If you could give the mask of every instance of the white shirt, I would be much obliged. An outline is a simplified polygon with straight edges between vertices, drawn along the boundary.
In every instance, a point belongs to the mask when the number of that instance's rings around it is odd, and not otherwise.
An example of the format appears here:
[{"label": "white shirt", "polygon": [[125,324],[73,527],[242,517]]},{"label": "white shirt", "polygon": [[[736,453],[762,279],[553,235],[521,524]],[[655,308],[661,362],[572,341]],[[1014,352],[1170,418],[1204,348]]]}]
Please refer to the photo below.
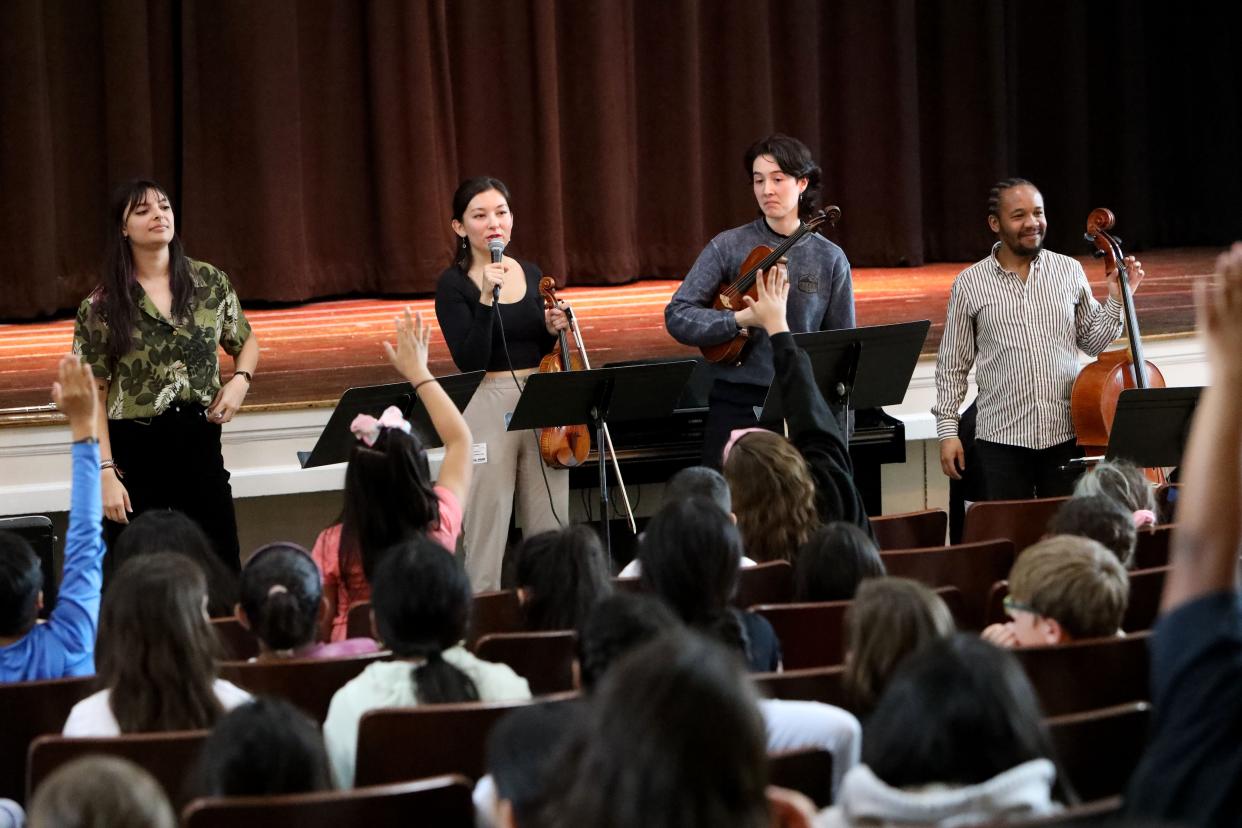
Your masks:
[{"label": "white shirt", "polygon": [[856,717],[846,710],[820,702],[776,699],[763,699],[758,703],[764,719],[767,739],[766,748],[769,753],[810,749],[827,750],[833,756],[832,785],[834,802],[845,774],[859,763],[862,737],[861,725]]},{"label": "white shirt", "polygon": [[[121,735],[121,731],[110,706],[110,690],[105,689],[86,698],[73,706],[64,726],[63,735],[73,737],[108,737]],[[214,693],[226,712],[250,700],[251,694],[223,679],[216,679],[213,683]]]},{"label": "white shirt", "polygon": [[[617,575],[618,578],[628,578],[641,576],[642,567],[641,562],[638,558],[634,558]],[[756,566],[757,562],[747,557],[743,556],[740,562],[740,568],[747,568]]]}]

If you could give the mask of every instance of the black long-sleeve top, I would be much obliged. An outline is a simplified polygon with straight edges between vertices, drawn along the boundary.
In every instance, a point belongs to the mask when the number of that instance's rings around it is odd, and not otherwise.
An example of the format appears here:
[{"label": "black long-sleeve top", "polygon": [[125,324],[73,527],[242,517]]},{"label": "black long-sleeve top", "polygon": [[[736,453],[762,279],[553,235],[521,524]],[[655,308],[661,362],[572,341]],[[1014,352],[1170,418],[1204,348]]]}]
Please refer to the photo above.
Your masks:
[{"label": "black long-sleeve top", "polygon": [[874,536],[861,496],[854,481],[850,456],[841,428],[815,382],[809,356],[796,346],[792,333],[782,333],[771,337],[776,381],[780,389],[790,440],[806,460],[815,483],[817,512],[823,522],[844,521],[859,526],[870,538]]},{"label": "black long-sleeve top", "polygon": [[[436,317],[457,368],[462,372],[480,370],[499,371],[537,367],[556,342],[556,337],[547,333],[543,303],[538,287],[542,272],[536,264],[519,260],[526,282],[526,295],[517,302],[486,305],[479,301],[479,289],[462,269],[454,265],[442,272],[438,280],[435,301]],[[504,354],[506,341],[512,366]],[[504,340],[500,334],[503,319]]]}]

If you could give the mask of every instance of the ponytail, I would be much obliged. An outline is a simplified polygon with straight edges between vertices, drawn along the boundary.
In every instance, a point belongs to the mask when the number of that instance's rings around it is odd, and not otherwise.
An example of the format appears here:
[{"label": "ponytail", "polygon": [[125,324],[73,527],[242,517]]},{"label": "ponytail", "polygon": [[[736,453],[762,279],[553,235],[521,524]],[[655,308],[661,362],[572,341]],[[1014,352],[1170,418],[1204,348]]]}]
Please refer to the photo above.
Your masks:
[{"label": "ponytail", "polygon": [[443,658],[441,649],[434,649],[426,655],[426,661],[412,671],[412,678],[416,699],[421,704],[455,703],[476,701],[480,699],[477,687],[471,678],[461,670]]}]

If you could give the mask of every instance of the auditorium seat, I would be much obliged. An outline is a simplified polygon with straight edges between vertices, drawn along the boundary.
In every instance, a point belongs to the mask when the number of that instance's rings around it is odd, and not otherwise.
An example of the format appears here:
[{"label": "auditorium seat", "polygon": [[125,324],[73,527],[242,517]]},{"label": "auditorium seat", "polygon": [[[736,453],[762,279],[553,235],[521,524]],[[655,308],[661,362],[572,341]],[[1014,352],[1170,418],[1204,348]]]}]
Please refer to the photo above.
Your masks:
[{"label": "auditorium seat", "polygon": [[1134,570],[1129,573],[1129,600],[1121,628],[1127,632],[1135,632],[1149,630],[1153,627],[1158,616],[1165,580],[1171,568],[1168,567],[1140,570]]},{"label": "auditorium seat", "polygon": [[[359,725],[355,778],[355,786],[376,785],[423,778],[448,773],[458,773],[477,780],[485,773],[485,750],[487,737],[495,723],[509,711],[533,703],[528,701],[518,702],[439,704],[377,710],[364,714]],[[563,703],[577,695],[569,693],[540,699],[538,703]]]},{"label": "auditorium seat", "polygon": [[3,718],[3,725],[0,729],[0,797],[23,802],[26,786],[26,762],[30,744],[37,736],[60,733],[72,707],[94,691],[94,676],[82,677],[0,684],[0,714]]},{"label": "auditorium seat", "polygon": [[467,638],[467,645],[472,648],[480,638],[489,634],[518,632],[523,631],[524,623],[520,604],[516,590],[502,590],[477,593],[473,598]]},{"label": "auditorium seat", "polygon": [[790,562],[781,560],[761,563],[751,567],[740,568],[737,589],[733,602],[735,606],[743,608],[759,604],[778,604],[793,601],[793,571]]},{"label": "auditorium seat", "polygon": [[527,681],[534,696],[574,690],[573,667],[576,656],[576,634],[572,631],[550,631],[546,632],[502,633],[486,635],[479,639],[475,647],[475,654],[482,660],[506,664]]},{"label": "auditorium seat", "polygon": [[783,668],[793,670],[843,664],[845,652],[845,613],[852,602],[846,601],[752,605],[751,610],[767,619],[771,624],[781,644]]},{"label": "auditorium seat", "polygon": [[1149,569],[1163,567],[1169,565],[1170,544],[1175,525],[1163,525],[1165,526],[1147,527],[1138,530],[1135,550],[1134,565],[1135,569]]},{"label": "auditorium seat", "polygon": [[1124,636],[1100,638],[1045,647],[1020,648],[1013,651],[1022,665],[1036,692],[1045,715],[1054,716],[1102,708],[1130,702],[1149,700],[1148,673],[1149,664],[1148,649],[1149,631]]},{"label": "auditorium seat", "polygon": [[806,749],[769,754],[768,759],[769,783],[800,792],[812,800],[818,808],[825,808],[832,804],[832,788],[833,758],[831,753],[822,749]]},{"label": "auditorium seat", "polygon": [[1002,580],[994,583],[989,590],[985,622],[985,626],[995,623],[1007,623],[1010,619],[1004,608],[1004,601],[1009,593],[1007,580]]},{"label": "auditorium seat", "polygon": [[1073,788],[1082,801],[1093,801],[1122,794],[1145,748],[1151,707],[1142,701],[1095,710],[1049,718],[1046,722],[1059,760]]},{"label": "auditorium seat", "polygon": [[1013,542],[1003,538],[949,546],[882,552],[881,558],[889,575],[913,579],[934,587],[952,586],[961,590],[967,629],[982,629],[986,619],[988,596],[994,583],[1007,577],[1013,564],[1015,548]]},{"label": "auditorium seat", "polygon": [[474,824],[474,812],[471,798],[472,786],[469,780],[459,775],[443,775],[411,782],[365,787],[351,790],[265,796],[195,799],[183,810],[181,824],[187,828],[337,828],[341,826],[444,826],[448,828],[471,828]]},{"label": "auditorium seat", "polygon": [[258,639],[235,618],[221,618],[211,619],[210,623],[223,650],[224,657],[228,660],[243,661],[257,656],[260,651]]},{"label": "auditorium seat", "polygon": [[940,508],[905,513],[872,517],[870,522],[879,546],[880,550],[891,550],[917,548],[944,545],[947,539],[948,513]]},{"label": "auditorium seat", "polygon": [[1055,814],[1022,819],[1011,816],[998,821],[979,824],[979,828],[1055,828],[1060,825],[1066,828],[1087,828],[1091,826],[1110,827],[1126,824],[1118,821],[1122,806],[1122,797],[1111,797],[1106,799],[1070,806]]},{"label": "auditorium seat", "polygon": [[1067,497],[1037,499],[978,501],[973,503],[965,513],[962,543],[970,543],[1000,538],[1011,540],[1017,553],[1040,540],[1044,535],[1051,520]]},{"label": "auditorium seat", "polygon": [[197,730],[160,733],[127,734],[113,737],[71,738],[58,735],[39,737],[31,744],[28,759],[27,792],[30,796],[52,772],[71,761],[87,755],[97,754],[127,759],[149,772],[162,787],[176,809],[185,803],[186,778],[195,765],[208,731]]},{"label": "auditorium seat", "polygon": [[758,691],[763,698],[815,701],[848,709],[849,705],[843,679],[845,670],[843,665],[802,669],[788,669],[782,672],[757,674],[752,676]]},{"label": "auditorium seat", "polygon": [[287,659],[259,662],[222,662],[219,666],[219,676],[257,695],[274,696],[289,701],[321,724],[325,719],[332,696],[343,686],[358,675],[373,662],[390,658],[392,653],[383,652],[352,657],[332,659]]},{"label": "auditorium seat", "polygon": [[370,601],[364,601],[351,604],[347,613],[346,626],[346,638],[377,638],[378,634],[373,627],[371,615],[372,606]]}]

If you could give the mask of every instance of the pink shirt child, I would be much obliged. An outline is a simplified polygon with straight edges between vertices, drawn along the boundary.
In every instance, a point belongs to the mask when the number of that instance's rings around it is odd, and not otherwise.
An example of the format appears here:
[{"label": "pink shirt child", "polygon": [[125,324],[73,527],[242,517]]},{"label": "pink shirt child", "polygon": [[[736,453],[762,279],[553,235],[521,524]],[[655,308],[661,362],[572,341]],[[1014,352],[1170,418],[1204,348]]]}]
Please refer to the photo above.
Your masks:
[{"label": "pink shirt child", "polygon": [[[346,640],[346,625],[349,608],[352,604],[370,600],[370,587],[365,578],[360,558],[354,557],[348,572],[341,573],[339,552],[342,525],[338,523],[328,527],[319,534],[311,554],[321,573],[324,593],[336,598],[336,612],[332,624],[331,641],[337,642]],[[455,552],[456,542],[461,530],[462,508],[455,494],[444,487],[434,486],[439,505],[439,523],[437,527],[427,531],[427,536],[438,542],[451,552]]]}]

